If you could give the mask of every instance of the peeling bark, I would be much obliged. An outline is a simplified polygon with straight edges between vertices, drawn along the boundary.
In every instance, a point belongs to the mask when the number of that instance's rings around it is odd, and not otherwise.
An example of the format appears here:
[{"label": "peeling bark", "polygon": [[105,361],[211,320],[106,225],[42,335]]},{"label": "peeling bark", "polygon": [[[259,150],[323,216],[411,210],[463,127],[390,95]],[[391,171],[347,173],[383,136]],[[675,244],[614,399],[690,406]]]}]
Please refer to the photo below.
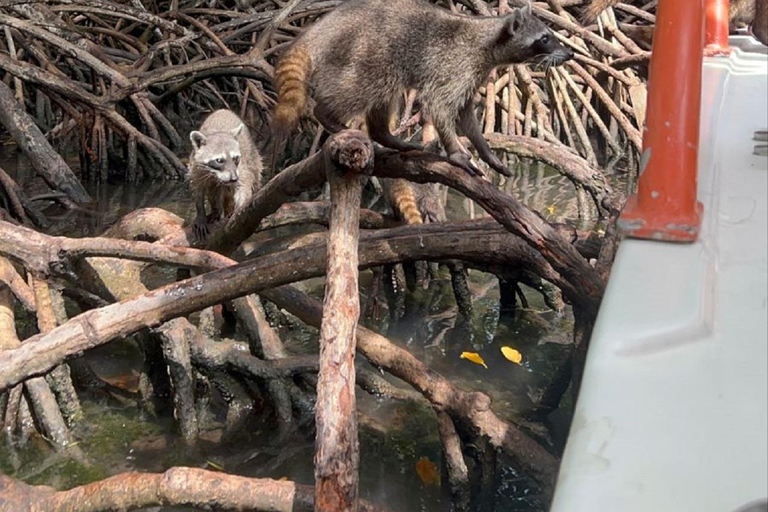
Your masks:
[{"label": "peeling bark", "polygon": [[[0,474],[0,491],[4,499],[0,502],[0,512],[105,512],[117,510],[132,510],[158,506],[187,507],[224,512],[306,512],[312,510],[313,488],[288,481],[249,478],[193,468],[175,467],[161,473],[125,473],[65,491],[57,491],[47,486],[31,486]],[[365,502],[361,508],[365,512],[386,512],[386,510]]]},{"label": "peeling bark", "polygon": [[[367,171],[373,160],[373,145],[358,132],[347,131],[329,141],[329,154],[326,158],[326,171],[331,191],[331,208],[323,321],[320,328],[320,367],[317,387],[315,471],[316,493],[315,512],[356,512],[358,508],[359,450],[355,386],[355,333],[360,311],[358,284],[358,252],[360,199],[362,187],[359,173]],[[337,160],[342,165],[335,165],[330,157],[337,152],[341,155]]]}]

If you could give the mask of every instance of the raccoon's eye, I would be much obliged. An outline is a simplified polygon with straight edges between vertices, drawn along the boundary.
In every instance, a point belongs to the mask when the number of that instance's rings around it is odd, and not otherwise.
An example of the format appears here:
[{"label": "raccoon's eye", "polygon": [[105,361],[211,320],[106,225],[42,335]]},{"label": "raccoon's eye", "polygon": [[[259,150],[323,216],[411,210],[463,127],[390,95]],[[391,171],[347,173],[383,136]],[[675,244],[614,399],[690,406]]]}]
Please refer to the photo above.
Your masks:
[{"label": "raccoon's eye", "polygon": [[544,34],[539,40],[540,43],[545,45],[549,43],[550,41],[550,37],[548,34]]},{"label": "raccoon's eye", "polygon": [[233,156],[233,161],[235,166],[239,165],[240,157],[236,157],[238,156],[234,157]]},{"label": "raccoon's eye", "polygon": [[224,164],[225,162],[224,158],[217,158],[215,161],[216,164],[220,166]]}]

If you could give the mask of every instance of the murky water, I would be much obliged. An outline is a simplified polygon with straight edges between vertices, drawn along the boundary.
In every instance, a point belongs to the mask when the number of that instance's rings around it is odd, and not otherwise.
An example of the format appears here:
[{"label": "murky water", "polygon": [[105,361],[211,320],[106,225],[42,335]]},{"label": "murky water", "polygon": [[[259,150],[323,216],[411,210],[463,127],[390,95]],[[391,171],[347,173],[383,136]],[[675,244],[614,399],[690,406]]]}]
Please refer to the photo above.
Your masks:
[{"label": "murky water", "polygon": [[[498,286],[494,277],[473,270],[468,278],[475,311],[470,326],[457,322],[457,310],[448,277],[434,280],[421,296],[421,308],[417,317],[406,317],[398,326],[386,326],[383,319],[363,318],[362,323],[382,329],[388,327],[392,336],[426,364],[465,389],[482,390],[493,398],[493,410],[502,418],[534,416],[542,389],[550,382],[571,354],[571,314],[560,315],[546,307],[538,293],[525,289],[530,305],[513,319],[500,315]],[[89,392],[83,399],[87,417],[79,433],[82,448],[94,464],[87,467],[50,453],[44,440],[37,439],[21,451],[16,465],[5,446],[0,446],[0,471],[30,482],[66,488],[128,470],[161,471],[174,465],[188,465],[258,477],[287,478],[303,484],[313,484],[313,438],[306,432],[299,432],[292,441],[276,446],[271,423],[255,421],[247,434],[231,444],[221,443],[220,418],[214,418],[203,432],[199,448],[185,451],[177,441],[172,418],[150,418],[138,411],[135,400],[113,394]],[[397,511],[441,512],[451,510],[435,418],[430,408],[371,396],[358,389],[361,424],[361,496]],[[96,200],[87,211],[63,211],[53,205],[45,211],[54,222],[49,232],[73,236],[96,235],[131,210],[152,206],[164,208],[190,220],[194,205],[184,185],[174,182],[136,185],[101,185],[90,190]],[[506,187],[549,220],[579,224],[578,205],[572,184],[551,169],[533,165],[519,168]],[[141,356],[131,339],[103,346],[85,355],[102,378],[129,392],[134,390]],[[499,459],[495,511],[542,511],[542,500],[504,459]],[[573,403],[567,392],[560,408],[549,415],[547,440],[554,451],[562,450]],[[34,197],[37,179],[11,147],[0,148],[0,164]],[[299,353],[316,351],[315,330],[293,325],[280,331],[289,350]],[[451,219],[467,218],[474,212],[471,203],[452,193],[448,197],[448,214]],[[523,355],[519,365],[504,359],[500,347],[512,347]],[[488,368],[459,357],[465,351],[480,353]],[[417,464],[436,469],[436,478],[425,478],[417,473]],[[314,280],[310,286],[317,294],[323,281]],[[365,272],[360,282],[370,283],[370,272]],[[479,207],[474,208],[476,217],[483,213]],[[362,289],[364,299],[370,290]]]}]

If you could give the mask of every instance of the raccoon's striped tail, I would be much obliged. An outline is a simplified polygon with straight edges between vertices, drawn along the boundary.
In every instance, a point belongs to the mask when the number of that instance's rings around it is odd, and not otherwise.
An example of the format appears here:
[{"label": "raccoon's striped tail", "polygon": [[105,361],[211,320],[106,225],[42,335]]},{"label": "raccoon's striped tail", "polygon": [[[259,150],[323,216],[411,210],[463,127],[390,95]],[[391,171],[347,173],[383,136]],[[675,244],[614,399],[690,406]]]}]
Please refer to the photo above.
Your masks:
[{"label": "raccoon's striped tail", "polygon": [[278,101],[273,113],[272,122],[273,133],[276,139],[283,140],[296,128],[307,107],[309,78],[311,73],[311,59],[307,48],[302,45],[294,44],[282,55],[275,69],[274,76],[275,87],[278,97]]},{"label": "raccoon's striped tail", "polygon": [[592,0],[586,8],[582,11],[581,18],[582,24],[590,24],[594,23],[603,11],[617,4],[621,0]]},{"label": "raccoon's striped tail", "polygon": [[408,225],[423,224],[423,219],[420,211],[417,205],[415,195],[413,189],[407,180],[399,179],[393,179],[389,193],[390,199],[390,203],[393,209],[405,220]]}]

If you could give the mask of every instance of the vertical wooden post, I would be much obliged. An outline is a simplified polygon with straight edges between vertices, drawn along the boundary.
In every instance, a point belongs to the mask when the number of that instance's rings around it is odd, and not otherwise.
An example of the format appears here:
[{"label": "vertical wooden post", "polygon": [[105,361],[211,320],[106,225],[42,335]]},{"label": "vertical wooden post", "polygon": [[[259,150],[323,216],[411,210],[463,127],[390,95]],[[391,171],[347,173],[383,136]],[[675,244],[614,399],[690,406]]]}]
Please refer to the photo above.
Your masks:
[{"label": "vertical wooden post", "polygon": [[360,309],[358,291],[358,252],[360,199],[362,186],[360,172],[368,170],[372,164],[373,150],[370,142],[360,132],[348,130],[332,136],[325,147],[327,177],[330,187],[332,201],[329,231],[327,273],[320,342],[319,376],[317,388],[315,474],[316,495],[315,512],[358,512],[358,479],[359,453],[355,390],[355,368],[356,330]]}]

